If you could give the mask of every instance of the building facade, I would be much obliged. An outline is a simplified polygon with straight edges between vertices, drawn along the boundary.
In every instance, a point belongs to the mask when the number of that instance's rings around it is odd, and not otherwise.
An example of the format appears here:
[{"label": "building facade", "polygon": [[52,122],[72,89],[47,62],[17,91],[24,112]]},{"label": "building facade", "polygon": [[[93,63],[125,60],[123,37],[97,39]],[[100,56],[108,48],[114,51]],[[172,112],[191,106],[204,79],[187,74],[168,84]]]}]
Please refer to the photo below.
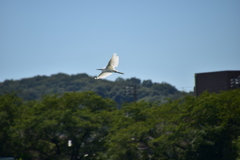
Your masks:
[{"label": "building facade", "polygon": [[240,71],[219,71],[215,72],[197,73],[195,75],[195,89],[194,89],[196,97],[205,91],[207,91],[211,93],[216,92],[214,93],[219,93],[220,91],[224,91],[239,88],[240,86]]}]

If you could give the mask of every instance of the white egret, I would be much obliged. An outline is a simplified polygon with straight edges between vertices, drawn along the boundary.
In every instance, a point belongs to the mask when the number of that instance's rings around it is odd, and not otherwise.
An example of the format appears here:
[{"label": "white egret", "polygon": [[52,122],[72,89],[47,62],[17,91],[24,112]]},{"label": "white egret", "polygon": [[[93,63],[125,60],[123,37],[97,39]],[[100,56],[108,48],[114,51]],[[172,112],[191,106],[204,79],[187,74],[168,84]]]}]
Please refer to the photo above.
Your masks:
[{"label": "white egret", "polygon": [[99,69],[96,70],[101,70],[102,72],[94,79],[100,79],[105,78],[113,73],[125,74],[121,72],[119,72],[116,70],[114,69],[118,66],[119,62],[119,58],[115,52],[112,57],[108,63],[108,64],[105,68]]}]

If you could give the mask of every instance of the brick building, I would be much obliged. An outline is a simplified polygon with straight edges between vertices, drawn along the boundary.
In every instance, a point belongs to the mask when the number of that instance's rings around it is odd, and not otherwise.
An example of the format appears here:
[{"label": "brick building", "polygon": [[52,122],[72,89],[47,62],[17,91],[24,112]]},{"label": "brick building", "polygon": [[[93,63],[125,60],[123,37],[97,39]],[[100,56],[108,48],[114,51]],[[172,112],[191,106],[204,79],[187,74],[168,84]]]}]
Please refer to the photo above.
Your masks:
[{"label": "brick building", "polygon": [[195,95],[197,96],[201,94],[202,92],[207,91],[212,93],[213,92],[217,93],[221,91],[224,91],[233,89],[240,88],[240,71],[219,71],[215,72],[197,73],[195,75]]}]

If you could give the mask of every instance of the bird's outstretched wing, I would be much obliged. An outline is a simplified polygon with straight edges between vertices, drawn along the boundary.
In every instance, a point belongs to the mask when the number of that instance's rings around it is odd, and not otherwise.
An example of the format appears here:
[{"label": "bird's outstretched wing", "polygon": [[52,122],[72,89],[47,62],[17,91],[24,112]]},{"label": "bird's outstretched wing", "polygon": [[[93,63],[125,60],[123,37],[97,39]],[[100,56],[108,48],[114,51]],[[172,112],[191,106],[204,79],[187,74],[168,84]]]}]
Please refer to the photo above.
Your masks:
[{"label": "bird's outstretched wing", "polygon": [[95,79],[100,79],[105,78],[113,73],[110,72],[103,72],[99,74]]},{"label": "bird's outstretched wing", "polygon": [[117,67],[119,63],[119,58],[116,53],[114,53],[108,64],[106,68],[114,70],[116,66]]}]

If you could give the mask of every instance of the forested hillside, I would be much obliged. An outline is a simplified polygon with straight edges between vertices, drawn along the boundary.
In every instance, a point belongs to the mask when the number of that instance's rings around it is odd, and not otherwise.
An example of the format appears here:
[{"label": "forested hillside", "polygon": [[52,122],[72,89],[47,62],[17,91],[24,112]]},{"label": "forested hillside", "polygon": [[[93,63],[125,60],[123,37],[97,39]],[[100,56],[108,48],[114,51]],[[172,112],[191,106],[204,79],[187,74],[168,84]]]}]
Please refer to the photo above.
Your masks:
[{"label": "forested hillside", "polygon": [[[112,99],[119,104],[126,102],[131,102],[135,100],[135,98],[138,100],[154,101],[158,101],[161,103],[165,102],[167,98],[175,99],[180,97],[186,93],[178,91],[175,87],[165,82],[161,83],[154,83],[150,80],[142,80],[135,78],[125,79],[121,78],[117,78],[116,81],[100,80],[95,80],[94,77],[91,77],[86,74],[69,75],[61,73],[50,76],[36,76],[32,78],[28,78],[19,80],[7,80],[1,83],[0,84],[0,94],[12,92],[17,92],[20,97],[26,100],[32,100],[41,98],[43,95],[54,94],[62,94],[66,92],[93,91],[104,98],[108,98]],[[136,88],[136,93],[135,90],[135,86]],[[128,89],[125,88],[128,87]]]},{"label": "forested hillside", "polygon": [[[119,109],[114,101],[110,99],[105,99],[94,93],[89,91],[85,92],[67,92],[60,95],[47,95],[38,100],[29,101],[24,100],[13,94],[0,95],[0,157],[14,157],[18,160],[97,160],[240,160],[240,89],[215,94],[205,93],[198,97],[190,96],[183,97],[177,100],[170,100],[166,103],[162,104],[143,101],[132,103],[126,103]],[[67,145],[71,139],[71,145]]]}]

